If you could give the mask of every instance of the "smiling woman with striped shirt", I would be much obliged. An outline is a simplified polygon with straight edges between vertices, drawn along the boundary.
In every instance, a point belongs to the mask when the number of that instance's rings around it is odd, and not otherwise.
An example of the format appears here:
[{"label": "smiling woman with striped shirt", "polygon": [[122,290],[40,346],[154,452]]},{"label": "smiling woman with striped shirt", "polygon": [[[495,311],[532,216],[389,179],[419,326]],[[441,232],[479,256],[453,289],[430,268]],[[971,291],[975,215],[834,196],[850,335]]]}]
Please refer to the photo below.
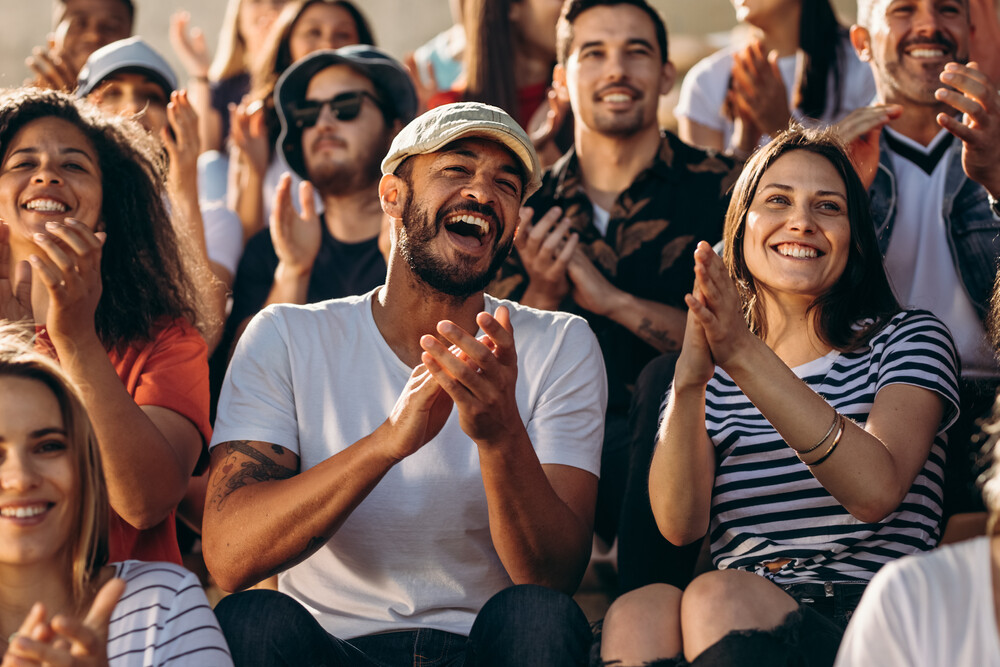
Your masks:
[{"label": "smiling woman with striped shirt", "polygon": [[58,365],[33,350],[30,334],[11,324],[0,326],[0,661],[3,667],[66,666],[116,667],[182,665],[229,667],[233,665],[226,643],[197,577],[173,563],[128,561],[107,563],[109,503],[95,436],[78,391]]},{"label": "smiling woman with striped shirt", "polygon": [[929,312],[900,310],[885,276],[868,211],[867,195],[840,144],[827,134],[793,128],[751,157],[737,184],[726,219],[724,261],[703,242],[696,251],[695,288],[686,299],[689,310],[686,333],[650,471],[649,490],[654,515],[664,536],[675,545],[690,543],[708,533],[715,570],[696,578],[684,592],[659,583],[620,597],[605,619],[602,656],[608,664],[832,665],[847,620],[868,581],[883,564],[902,555],[930,549],[938,541],[942,508],[943,432],[957,415],[956,354],[948,330]]}]

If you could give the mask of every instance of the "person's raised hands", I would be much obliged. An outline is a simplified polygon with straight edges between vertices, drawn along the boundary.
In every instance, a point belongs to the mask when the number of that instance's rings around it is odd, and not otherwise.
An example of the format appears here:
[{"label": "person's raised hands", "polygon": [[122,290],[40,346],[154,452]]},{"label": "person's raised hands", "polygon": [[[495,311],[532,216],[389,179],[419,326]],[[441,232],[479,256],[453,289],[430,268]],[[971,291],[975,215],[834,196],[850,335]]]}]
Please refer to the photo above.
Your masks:
[{"label": "person's raised hands", "polygon": [[[676,387],[704,387],[712,377],[715,369],[715,365],[704,329],[699,319],[689,313],[686,319],[684,337],[679,357],[675,368],[674,381]],[[691,294],[685,295],[685,300],[689,307],[691,303],[703,304],[700,292],[696,285]]]},{"label": "person's raised hands", "polygon": [[422,73],[414,53],[410,52],[404,58],[403,63],[414,85],[418,100],[418,107],[421,112],[426,111],[430,100],[441,92],[438,87],[437,80],[433,64],[429,59]]},{"label": "person's raised hands", "polygon": [[571,288],[568,272],[569,263],[578,244],[578,235],[572,232],[570,217],[562,217],[562,209],[554,206],[536,222],[532,224],[533,210],[527,207],[521,207],[518,227],[514,243],[529,279],[529,283],[525,294],[527,304],[540,309],[556,310]]},{"label": "person's raised hands", "polygon": [[30,264],[26,261],[20,261],[16,266],[11,267],[10,227],[4,222],[0,221],[0,318],[7,321],[33,320],[31,301],[31,283],[32,277]]},{"label": "person's raised hands", "polygon": [[1000,197],[1000,98],[997,87],[978,67],[977,63],[970,62],[968,66],[949,62],[940,76],[941,81],[955,89],[939,88],[935,93],[936,99],[949,105],[962,114],[960,119],[945,113],[937,114],[937,122],[963,142],[962,159],[964,171],[969,178],[983,186],[995,198]]},{"label": "person's raised hands", "polygon": [[160,137],[168,154],[169,159],[170,181],[176,183],[185,178],[189,179],[193,177],[196,184],[197,170],[197,162],[201,149],[198,125],[198,116],[190,102],[186,90],[172,91],[166,110],[168,125],[162,128]]},{"label": "person's raised hands", "polygon": [[606,317],[615,308],[616,298],[621,296],[622,292],[609,281],[597,268],[581,249],[577,248],[571,258],[569,266],[569,275],[572,286],[571,297],[578,306],[589,312]]},{"label": "person's raised hands", "polygon": [[48,623],[44,606],[38,603],[31,610],[8,648],[0,667],[108,667],[107,648],[108,628],[113,611],[125,589],[125,582],[120,579],[111,579],[99,591],[84,619],[80,620],[64,615],[57,615]]},{"label": "person's raised hands", "polygon": [[45,231],[34,234],[34,241],[42,253],[29,256],[33,275],[43,283],[49,294],[49,303],[45,323],[51,339],[58,349],[78,339],[86,331],[96,336],[95,313],[102,293],[101,254],[106,235],[102,232],[94,232],[81,222],[69,218],[64,221],[46,222]]},{"label": "person's raised hands", "polygon": [[523,427],[516,401],[517,358],[508,308],[502,306],[497,308],[495,317],[482,311],[475,320],[485,334],[478,339],[450,320],[442,320],[437,327],[438,334],[452,345],[451,350],[433,335],[424,335],[420,341],[423,350],[422,361],[442,389],[451,397],[458,411],[461,429],[481,446],[500,446],[508,442],[516,429]]},{"label": "person's raised hands", "polygon": [[417,451],[439,433],[449,417],[453,404],[451,397],[444,392],[424,364],[419,364],[413,370],[402,392],[398,398],[386,423],[392,434],[389,440],[393,449],[390,454],[398,462]]},{"label": "person's raised hands", "polygon": [[270,159],[270,149],[263,104],[258,102],[249,103],[245,100],[238,105],[230,105],[230,140],[248,166],[253,168],[262,178],[267,169]]},{"label": "person's raised hands", "polygon": [[[745,127],[752,127],[762,135],[774,135],[788,127],[790,116],[787,92],[778,63],[777,51],[765,52],[760,41],[754,40],[745,47],[733,54],[730,89],[727,95],[727,101],[732,111],[742,119]],[[756,145],[756,140],[748,147],[740,147],[751,150]],[[748,135],[741,138],[741,143],[750,139]]]},{"label": "person's raised hands", "polygon": [[301,276],[309,274],[321,247],[322,237],[321,221],[317,212],[314,197],[314,188],[310,182],[304,180],[299,187],[299,194],[302,210],[301,216],[293,207],[291,193],[291,174],[285,173],[281,178],[275,192],[271,216],[270,233],[275,252],[283,269]]},{"label": "person's raised hands", "polygon": [[34,78],[28,78],[23,85],[57,90],[69,93],[76,89],[77,85],[78,72],[70,63],[65,60],[61,51],[55,44],[55,40],[50,36],[46,47],[36,47],[32,50],[32,54],[24,62],[34,74]]},{"label": "person's raised hands", "polygon": [[175,53],[190,77],[200,79],[207,78],[211,62],[211,56],[208,49],[203,31],[199,28],[190,26],[191,16],[189,12],[181,10],[171,15],[169,30],[169,39]]},{"label": "person's raised hands", "polygon": [[879,140],[882,128],[903,113],[903,106],[896,104],[878,104],[856,109],[832,127],[836,133],[847,146],[849,155],[860,178],[867,188],[871,186],[878,168],[880,151]]},{"label": "person's raised hands", "polygon": [[742,309],[740,295],[723,262],[707,242],[700,241],[695,252],[695,293],[684,298],[689,310],[687,319],[696,318],[703,331],[715,364],[725,369],[730,361],[738,357],[745,345],[756,340],[747,326]]}]

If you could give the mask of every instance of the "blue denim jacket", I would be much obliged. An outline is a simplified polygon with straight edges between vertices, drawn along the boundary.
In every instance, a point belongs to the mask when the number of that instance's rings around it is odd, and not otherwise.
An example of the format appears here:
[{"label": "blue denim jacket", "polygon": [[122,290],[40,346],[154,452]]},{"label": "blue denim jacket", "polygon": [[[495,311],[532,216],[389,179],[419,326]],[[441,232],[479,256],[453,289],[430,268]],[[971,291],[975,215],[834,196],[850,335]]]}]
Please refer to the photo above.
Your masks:
[{"label": "blue denim jacket", "polygon": [[[947,231],[950,254],[959,271],[963,286],[981,320],[985,320],[1000,253],[1000,218],[994,215],[990,206],[986,189],[966,176],[961,163],[962,142],[955,140],[943,159],[948,161],[941,214]],[[896,181],[889,154],[890,150],[883,136],[880,140],[880,163],[873,183],[869,191],[872,214],[880,249],[884,257],[888,249],[896,213]]]}]

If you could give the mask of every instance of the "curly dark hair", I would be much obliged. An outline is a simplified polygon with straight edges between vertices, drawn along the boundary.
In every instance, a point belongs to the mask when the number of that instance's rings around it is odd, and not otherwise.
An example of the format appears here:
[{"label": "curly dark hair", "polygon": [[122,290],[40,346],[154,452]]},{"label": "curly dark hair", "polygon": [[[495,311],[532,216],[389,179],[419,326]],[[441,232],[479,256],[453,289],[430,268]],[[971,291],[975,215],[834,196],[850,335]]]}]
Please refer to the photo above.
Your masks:
[{"label": "curly dark hair", "polygon": [[724,260],[741,293],[745,317],[751,330],[762,339],[766,336],[766,324],[754,278],[747,267],[743,247],[747,215],[763,175],[782,155],[797,150],[804,150],[828,159],[845,183],[851,237],[847,263],[842,275],[828,292],[820,296],[811,304],[810,309],[818,309],[818,334],[825,343],[842,352],[861,349],[901,308],[893,293],[885,271],[874,230],[867,192],[859,178],[841,140],[830,130],[812,130],[793,125],[755,153],[748,161],[736,183],[724,223]]},{"label": "curly dark hair", "polygon": [[105,348],[121,350],[133,343],[150,340],[160,319],[184,317],[193,324],[199,324],[195,293],[184,265],[166,206],[164,183],[165,166],[163,156],[154,140],[135,122],[106,114],[87,102],[56,91],[25,88],[0,94],[0,146],[5,150],[19,131],[35,120],[52,117],[71,122],[90,140],[98,157],[102,187],[101,219],[107,238],[103,246],[101,264],[102,294],[95,313],[95,329]]}]

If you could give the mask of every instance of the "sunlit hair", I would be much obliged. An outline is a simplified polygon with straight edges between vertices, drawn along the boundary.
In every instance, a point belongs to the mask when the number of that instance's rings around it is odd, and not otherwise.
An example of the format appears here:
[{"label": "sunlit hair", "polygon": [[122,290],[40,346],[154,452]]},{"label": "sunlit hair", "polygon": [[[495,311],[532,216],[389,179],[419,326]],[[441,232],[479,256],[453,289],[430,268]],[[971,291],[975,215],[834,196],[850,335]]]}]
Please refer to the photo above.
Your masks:
[{"label": "sunlit hair", "polygon": [[502,108],[516,117],[518,113],[518,92],[513,64],[516,57],[516,32],[518,28],[510,18],[512,5],[528,0],[466,0],[463,6],[463,25],[466,36],[466,45],[463,55],[463,68],[466,74],[465,100],[481,102]]},{"label": "sunlit hair", "polygon": [[251,73],[251,89],[249,99],[263,105],[269,138],[269,146],[272,153],[280,132],[280,125],[274,105],[273,92],[278,79],[285,70],[293,64],[290,44],[293,30],[305,11],[314,5],[324,4],[342,8],[350,14],[354,20],[359,44],[376,45],[372,31],[367,20],[353,3],[348,0],[304,0],[290,3],[283,8],[270,31],[267,43],[263,47],[260,59],[255,65]]},{"label": "sunlit hair", "polygon": [[782,156],[796,150],[804,150],[823,157],[833,166],[844,182],[847,198],[847,212],[851,236],[847,261],[843,274],[828,292],[818,297],[809,307],[817,310],[817,335],[833,348],[843,352],[862,348],[900,309],[885,272],[872,223],[868,196],[840,139],[831,130],[812,130],[794,126],[781,133],[749,159],[736,183],[725,219],[723,260],[741,293],[745,317],[751,330],[762,339],[767,337],[763,306],[755,281],[746,264],[744,253],[744,238],[747,215],[764,173]]},{"label": "sunlit hair", "polygon": [[[110,511],[98,447],[91,424],[77,389],[55,362],[34,349],[32,341],[33,331],[23,324],[0,323],[0,377],[22,378],[42,383],[53,393],[58,403],[78,484],[78,496],[70,500],[75,514],[70,535],[67,541],[67,556],[72,568],[72,589],[74,601],[79,611],[88,600],[95,577],[107,560],[108,520]],[[7,401],[13,397],[0,396],[0,400]]]},{"label": "sunlit hair", "polygon": [[981,486],[984,503],[988,512],[987,533],[991,535],[1000,535],[1000,447],[998,443],[1000,439],[1000,399],[994,403],[993,411],[989,421],[984,424],[982,431],[987,440],[981,449],[980,461],[988,465],[987,469],[982,473],[977,481]]},{"label": "sunlit hair", "polygon": [[208,74],[211,81],[219,81],[250,72],[254,64],[248,51],[245,37],[240,33],[240,13],[242,9],[250,0],[229,0],[227,4],[220,33],[218,46]]},{"label": "sunlit hair", "polygon": [[157,142],[136,122],[103,112],[91,103],[55,91],[23,88],[0,94],[0,149],[4,154],[19,131],[34,121],[45,118],[63,119],[78,128],[91,143],[98,158],[103,193],[99,229],[107,233],[101,257],[102,294],[94,316],[97,333],[106,349],[123,349],[132,343],[150,340],[160,319],[186,317],[194,326],[205,327],[193,305],[198,302],[183,264],[174,230],[165,204],[163,155]]},{"label": "sunlit hair", "polygon": [[666,25],[657,11],[645,0],[567,0],[563,5],[556,29],[557,37],[557,59],[560,64],[565,64],[570,56],[570,51],[574,35],[574,24],[579,15],[592,8],[606,6],[613,7],[623,5],[633,6],[645,12],[649,17],[654,27],[660,52],[661,61],[664,65],[668,60],[668,41]]},{"label": "sunlit hair", "polygon": [[831,93],[834,97],[831,108],[833,115],[842,112],[842,80],[846,72],[848,58],[856,58],[846,37],[847,31],[839,22],[829,0],[801,0],[801,13],[799,29],[799,44],[805,59],[800,86],[796,96],[798,107],[807,117],[818,118],[823,115],[828,103],[827,96]]}]

